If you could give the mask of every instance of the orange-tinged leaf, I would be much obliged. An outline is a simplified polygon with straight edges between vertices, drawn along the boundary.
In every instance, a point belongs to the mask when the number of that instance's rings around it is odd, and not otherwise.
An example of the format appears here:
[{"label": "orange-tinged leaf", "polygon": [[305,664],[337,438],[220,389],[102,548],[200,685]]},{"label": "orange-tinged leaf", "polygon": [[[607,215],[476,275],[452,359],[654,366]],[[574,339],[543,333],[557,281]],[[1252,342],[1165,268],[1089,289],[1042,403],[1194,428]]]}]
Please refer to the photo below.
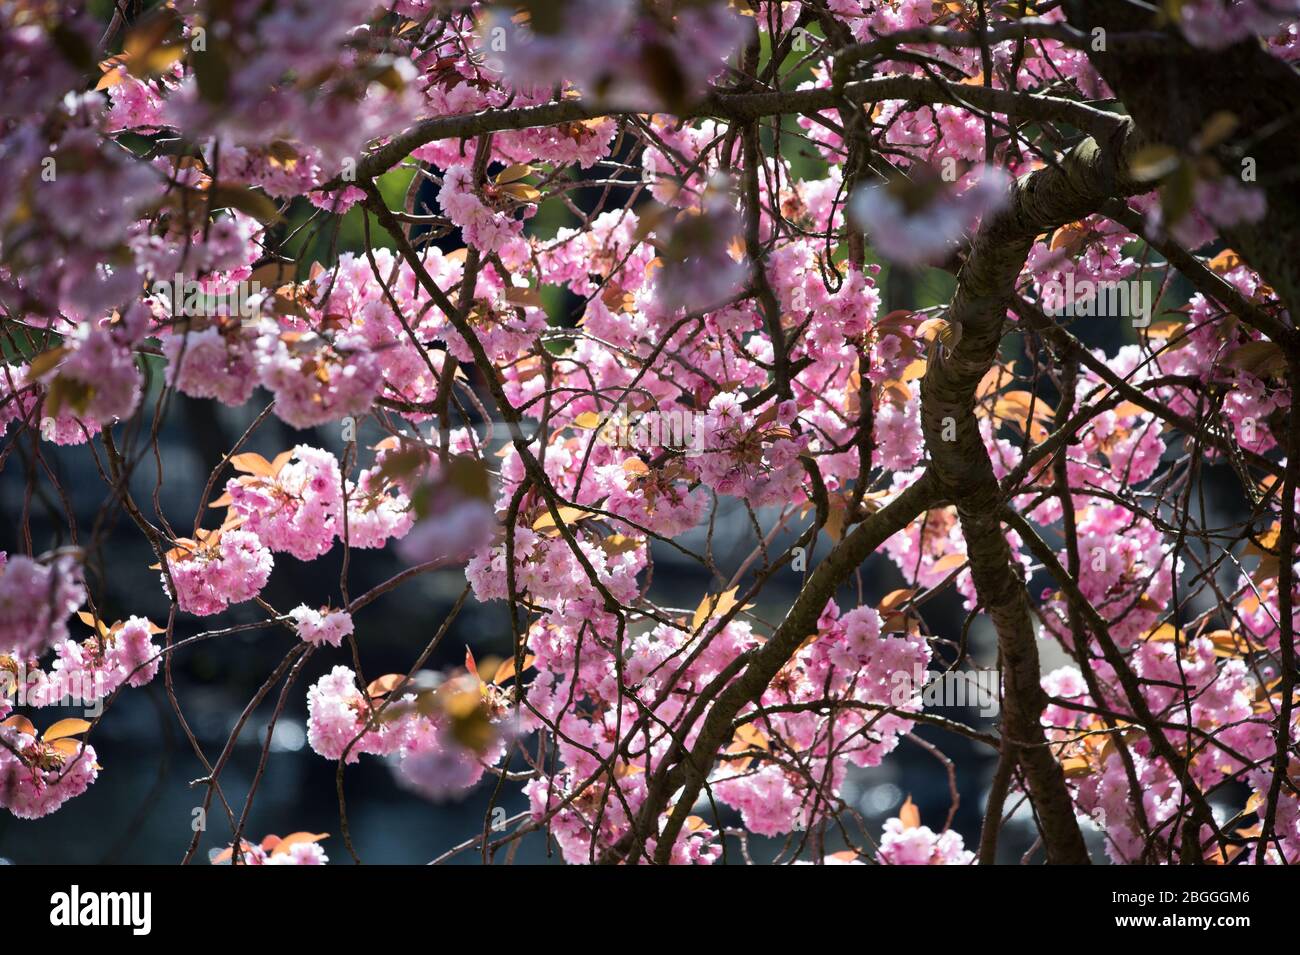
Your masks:
[{"label": "orange-tinged leaf", "polygon": [[1224,249],[1210,260],[1207,264],[1212,271],[1221,274],[1240,267],[1243,263],[1241,257],[1231,249]]},{"label": "orange-tinged leaf", "polygon": [[832,541],[837,543],[841,540],[846,522],[848,503],[842,495],[835,495],[830,501],[824,529]]},{"label": "orange-tinged leaf", "polygon": [[47,742],[77,735],[86,732],[91,728],[91,724],[84,719],[68,718],[56,722],[46,729],[42,737],[43,741]]},{"label": "orange-tinged leaf", "polygon": [[95,91],[102,91],[118,85],[124,80],[123,72],[116,67],[127,64],[130,60],[126,54],[119,54],[100,61],[98,65],[103,74],[95,87]]},{"label": "orange-tinged leaf", "polygon": [[1276,523],[1259,536],[1248,539],[1243,556],[1264,556],[1277,554],[1281,532],[1280,523]]},{"label": "orange-tinged leaf", "polygon": [[[735,730],[732,743],[728,748],[727,753],[732,754],[746,753],[752,750],[769,751],[769,742],[767,736],[751,723],[745,723]],[[729,762],[734,773],[744,773],[753,762],[753,756],[745,756]]]},{"label": "orange-tinged leaf", "polygon": [[96,630],[100,636],[106,636],[109,632],[109,628],[104,624],[103,620],[96,620],[93,614],[86,611],[79,611],[77,615],[81,622],[92,629]]},{"label": "orange-tinged leaf", "polygon": [[163,43],[178,21],[178,15],[174,9],[166,6],[161,6],[142,17],[131,26],[124,40],[124,51],[126,56],[133,59],[146,54]]},{"label": "orange-tinged leaf", "polygon": [[282,452],[275,457],[270,463],[273,477],[278,475],[294,456],[294,450],[290,449]]},{"label": "orange-tinged leaf", "polygon": [[372,699],[382,697],[390,693],[395,689],[404,684],[407,680],[406,675],[393,673],[385,675],[372,681],[366,688],[367,696]]},{"label": "orange-tinged leaf", "polygon": [[236,470],[257,476],[266,477],[273,477],[275,473],[271,463],[260,454],[253,452],[246,452],[234,455],[230,459],[230,463]]},{"label": "orange-tinged leaf", "polygon": [[900,373],[899,380],[904,383],[921,378],[924,376],[928,366],[925,360],[921,359],[917,359],[908,363]]},{"label": "orange-tinged leaf", "polygon": [[1160,625],[1149,633],[1145,638],[1149,642],[1172,642],[1178,640],[1178,630],[1170,624],[1165,623]]},{"label": "orange-tinged leaf", "polygon": [[521,287],[515,286],[506,289],[504,296],[507,302],[513,305],[523,307],[542,308],[544,303],[539,289],[531,287]]},{"label": "orange-tinged leaf", "polygon": [[221,527],[214,532],[215,536],[211,542],[214,546],[221,534],[227,531],[237,529],[246,521],[246,517],[230,512],[223,521]]},{"label": "orange-tinged leaf", "polygon": [[1163,339],[1167,341],[1172,341],[1186,334],[1187,322],[1174,319],[1162,319],[1151,323],[1147,330],[1147,335],[1152,338]]},{"label": "orange-tinged leaf", "polygon": [[1051,250],[1055,251],[1062,250],[1069,255],[1075,255],[1087,236],[1089,231],[1080,220],[1061,227],[1054,233],[1050,243]]},{"label": "orange-tinged leaf", "polygon": [[1158,602],[1148,593],[1144,593],[1139,599],[1136,605],[1137,609],[1145,610],[1159,614],[1164,613],[1166,609],[1165,605]]},{"label": "orange-tinged leaf", "polygon": [[952,324],[948,320],[940,318],[931,318],[922,322],[917,328],[916,333],[917,337],[931,343],[936,341],[949,348],[954,348],[961,338],[961,326]]},{"label": "orange-tinged leaf", "polygon": [[614,534],[603,539],[599,544],[608,556],[614,556],[635,551],[641,546],[641,541],[635,538],[620,534]]},{"label": "orange-tinged leaf", "polygon": [[[568,506],[562,506],[558,510],[561,521],[567,525],[595,516],[593,513],[579,508]],[[550,511],[546,510],[533,522],[532,530],[541,530],[557,527]]]},{"label": "orange-tinged leaf", "polygon": [[525,202],[537,202],[541,197],[540,191],[535,187],[525,183],[517,182],[501,186],[500,191],[507,194],[520,201]]},{"label": "orange-tinged leaf", "polygon": [[1086,776],[1092,773],[1092,766],[1085,757],[1079,756],[1072,756],[1061,760],[1062,770],[1067,778],[1077,778],[1082,776]]},{"label": "orange-tinged leaf", "polygon": [[180,44],[170,44],[156,47],[137,57],[131,57],[126,60],[127,69],[135,78],[144,79],[156,76],[165,72],[182,59],[186,48]]},{"label": "orange-tinged leaf", "polygon": [[[500,686],[515,676],[515,660],[507,657],[497,669],[492,681],[493,684]],[[523,657],[523,670],[527,670],[532,667],[535,661],[535,655],[529,654]]]},{"label": "orange-tinged leaf", "polygon": [[883,382],[880,386],[882,396],[898,407],[905,407],[912,397],[912,393],[905,383],[897,379],[890,379]]},{"label": "orange-tinged leaf", "polygon": [[[85,744],[81,741],[71,737],[63,737],[52,741],[46,741],[52,749],[61,754],[66,759],[73,759],[80,755],[83,750]],[[99,769],[98,764],[95,769]]]},{"label": "orange-tinged leaf", "polygon": [[71,350],[65,346],[60,346],[48,350],[34,357],[30,362],[27,374],[29,381],[33,381],[42,377],[54,369]]},{"label": "orange-tinged leaf", "polygon": [[887,613],[896,610],[906,604],[918,592],[913,589],[899,589],[891,592],[884,597],[878,606],[878,610],[883,613]]},{"label": "orange-tinged leaf", "polygon": [[[1278,579],[1280,572],[1280,560],[1277,556],[1269,555],[1263,555],[1256,568],[1251,574],[1251,579],[1256,587],[1263,587],[1267,581]],[[1243,600],[1243,610],[1246,605]]]},{"label": "orange-tinged leaf", "polygon": [[1035,420],[1042,421],[1052,420],[1054,409],[1040,396],[1036,398],[1029,391],[1015,390],[999,396],[995,402],[995,415],[1001,418],[1017,421],[1022,427],[1027,422],[1032,407]]},{"label": "orange-tinged leaf", "polygon": [[778,404],[771,404],[755,418],[755,424],[759,426],[769,424],[776,420],[780,410]]},{"label": "orange-tinged leaf", "polygon": [[0,722],[0,726],[5,726],[16,729],[23,733],[35,737],[39,736],[36,729],[32,723],[27,718],[20,715],[14,715]]},{"label": "orange-tinged leaf", "polygon": [[329,837],[328,833],[315,834],[308,832],[296,832],[282,838],[276,845],[272,854],[276,856],[286,854],[292,846],[299,844],[309,844],[321,841]]},{"label": "orange-tinged leaf", "polygon": [[[233,854],[233,847],[228,847],[211,858],[211,864],[218,865],[232,860]],[[254,846],[246,841],[241,840],[241,852],[249,852]],[[273,838],[279,839],[276,837],[268,837],[268,839]]]},{"label": "orange-tinged leaf", "polygon": [[999,390],[1005,382],[1010,381],[1013,377],[1013,369],[1009,363],[1001,362],[996,362],[986,373],[977,387],[976,392],[977,400],[982,401]]},{"label": "orange-tinged leaf", "polygon": [[1244,656],[1252,652],[1253,648],[1249,640],[1243,635],[1227,630],[1216,630],[1206,635],[1213,645],[1215,657],[1229,659]]},{"label": "orange-tinged leaf", "polygon": [[908,794],[904,803],[900,808],[898,817],[906,830],[920,827],[921,821],[919,810]]},{"label": "orange-tinged leaf", "polygon": [[603,421],[602,416],[594,412],[587,411],[578,415],[571,423],[575,427],[587,430],[593,430],[599,428]]},{"label": "orange-tinged leaf", "polygon": [[962,566],[966,563],[967,559],[966,555],[959,553],[952,553],[946,555],[933,565],[932,570],[942,573],[950,571]]},{"label": "orange-tinged leaf", "polygon": [[1281,374],[1286,369],[1286,356],[1280,344],[1268,341],[1250,341],[1238,347],[1227,356],[1227,362],[1230,366],[1244,370],[1260,378],[1266,378],[1274,374]]},{"label": "orange-tinged leaf", "polygon": [[733,745],[739,750],[754,749],[769,750],[768,737],[752,723],[746,723],[735,729]]},{"label": "orange-tinged leaf", "polygon": [[257,282],[261,287],[278,289],[282,287],[291,285],[294,280],[297,266],[295,262],[271,261],[257,267],[249,277],[249,282]]},{"label": "orange-tinged leaf", "polygon": [[711,616],[721,618],[731,611],[738,604],[735,598],[738,588],[733,588],[719,595],[706,595],[698,606],[694,613],[691,630],[698,630]]},{"label": "orange-tinged leaf", "polygon": [[[301,156],[293,145],[283,140],[277,140],[270,143],[266,148],[266,153],[269,164],[273,167],[293,170],[301,160]],[[273,283],[277,286],[284,281],[291,281],[292,276],[288,279],[280,280]]]},{"label": "orange-tinged leaf", "polygon": [[502,185],[516,182],[532,174],[535,170],[531,165],[522,163],[516,163],[508,166],[496,175],[494,182],[498,185]]}]

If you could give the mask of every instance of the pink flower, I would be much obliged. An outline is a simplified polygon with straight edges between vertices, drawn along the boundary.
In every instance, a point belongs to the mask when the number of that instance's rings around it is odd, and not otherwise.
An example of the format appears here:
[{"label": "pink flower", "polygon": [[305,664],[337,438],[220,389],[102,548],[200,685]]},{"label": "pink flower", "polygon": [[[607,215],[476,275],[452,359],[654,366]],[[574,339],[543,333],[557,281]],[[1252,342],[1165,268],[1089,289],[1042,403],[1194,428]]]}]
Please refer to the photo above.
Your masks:
[{"label": "pink flower", "polygon": [[350,614],[344,611],[319,611],[300,604],[288,614],[294,619],[299,636],[306,642],[316,645],[323,643],[336,647],[340,645],[344,637],[353,633],[353,622]]},{"label": "pink flower", "polygon": [[417,509],[420,519],[399,546],[399,551],[405,560],[416,563],[438,560],[465,560],[473,552],[489,544],[498,523],[489,496],[488,476],[484,465],[472,457],[457,455],[449,460],[444,473],[440,471],[432,481],[416,492]]},{"label": "pink flower", "polygon": [[850,217],[857,227],[866,232],[873,247],[883,256],[902,265],[914,266],[935,263],[951,252],[953,247],[978,220],[1006,204],[1010,178],[999,169],[986,167],[974,182],[960,193],[935,178],[914,183],[901,179],[896,184],[867,186],[858,190],[849,202]]},{"label": "pink flower", "polygon": [[295,843],[289,847],[287,851],[279,854],[273,854],[262,864],[274,866],[318,866],[328,864],[328,857],[321,846],[316,843]]},{"label": "pink flower", "polygon": [[641,14],[634,0],[573,0],[562,8],[558,23],[541,25],[537,17],[527,32],[499,13],[487,20],[483,53],[492,68],[502,70],[508,83],[522,90],[550,86],[567,81],[607,104],[651,112],[656,103],[676,108],[705,94],[706,85],[745,38],[745,21],[722,3],[695,5],[677,11],[673,30],[667,30],[661,20]]},{"label": "pink flower", "polygon": [[347,416],[360,417],[369,411],[382,385],[382,373],[376,357],[367,349],[348,350],[338,340],[333,344],[314,334],[309,333],[297,337],[267,334],[262,337],[260,363],[261,383],[276,396],[276,415],[295,428],[308,428]]},{"label": "pink flower", "polygon": [[196,398],[215,398],[228,405],[237,406],[247,402],[258,382],[258,367],[253,349],[254,337],[236,326],[224,330],[216,327],[185,333],[168,335],[164,340],[164,352],[172,368],[168,377],[181,392]]},{"label": "pink flower", "polygon": [[388,754],[400,745],[407,728],[405,721],[383,723],[377,728],[371,726],[371,707],[355,684],[355,673],[348,667],[336,665],[330,673],[322,677],[308,690],[308,741],[313,750],[325,758],[337,760],[347,753],[347,763],[356,762],[363,753]]},{"label": "pink flower", "polygon": [[7,745],[0,747],[0,807],[8,810],[20,819],[37,819],[56,811],[68,800],[84,793],[98,776],[95,749],[83,744],[59,748],[39,740],[16,727],[0,726],[0,736]]},{"label": "pink flower", "polygon": [[343,485],[337,458],[330,452],[299,444],[274,475],[247,474],[226,482],[231,510],[242,519],[241,529],[251,532],[270,550],[287,552],[302,560],[313,560],[330,550],[341,528]]},{"label": "pink flower", "polygon": [[926,826],[915,826],[908,828],[901,819],[895,817],[886,821],[877,856],[877,862],[889,865],[968,865],[974,862],[974,855],[965,849],[961,835],[951,829],[938,836]]},{"label": "pink flower", "polygon": [[68,637],[67,617],[85,601],[85,591],[80,564],[71,556],[58,556],[47,562],[38,562],[21,555],[9,557],[0,551],[0,653],[11,654],[21,659],[39,656],[49,647]]},{"label": "pink flower", "polygon": [[483,776],[486,764],[496,759],[483,760],[472,750],[458,743],[449,731],[430,725],[414,735],[412,741],[404,747],[401,759],[396,768],[397,777],[402,784],[430,800],[441,801],[457,796],[477,783]]},{"label": "pink flower", "polygon": [[1262,189],[1249,186],[1229,175],[1211,180],[1201,179],[1196,182],[1195,195],[1197,210],[1206,218],[1220,228],[1230,228],[1237,225],[1258,222],[1267,212],[1267,199]]},{"label": "pink flower", "polygon": [[507,244],[522,234],[524,224],[505,211],[498,211],[488,207],[474,191],[471,169],[463,165],[454,165],[447,170],[438,199],[439,205],[454,224],[460,228],[466,243],[488,253],[499,251]]},{"label": "pink flower", "polygon": [[656,298],[662,308],[670,312],[683,308],[696,313],[719,307],[741,290],[748,276],[749,269],[746,264],[733,258],[728,249],[742,232],[741,218],[725,189],[711,189],[705,200],[700,214],[683,213],[665,229],[660,239],[663,249],[663,267],[655,273]]},{"label": "pink flower", "polygon": [[42,378],[52,397],[57,397],[60,409],[64,407],[89,424],[103,426],[130,415],[139,401],[141,390],[141,377],[130,348],[114,340],[110,331],[79,326],[74,350],[53,371]]},{"label": "pink flower", "polygon": [[[223,612],[230,604],[252,599],[264,587],[273,565],[273,556],[254,534],[240,529],[221,532],[215,544],[209,541],[191,548],[185,544],[166,558],[176,588],[178,605],[181,610],[203,616]],[[162,578],[165,589],[167,577],[163,574]]]}]

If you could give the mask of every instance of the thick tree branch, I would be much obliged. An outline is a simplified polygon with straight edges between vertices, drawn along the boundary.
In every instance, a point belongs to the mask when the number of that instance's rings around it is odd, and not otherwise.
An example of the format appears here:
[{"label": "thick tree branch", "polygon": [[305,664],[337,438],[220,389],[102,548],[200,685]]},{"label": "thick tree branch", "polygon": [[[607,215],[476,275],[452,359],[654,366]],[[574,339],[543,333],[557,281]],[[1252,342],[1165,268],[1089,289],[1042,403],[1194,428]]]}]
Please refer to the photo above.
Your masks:
[{"label": "thick tree branch", "polygon": [[1013,187],[1008,206],[983,224],[958,275],[958,286],[947,316],[962,332],[952,352],[937,346],[922,384],[922,423],[932,468],[945,496],[956,504],[976,590],[997,631],[1003,676],[1002,734],[1006,745],[1015,747],[1038,814],[1049,863],[1087,863],[1088,857],[1061,768],[1046,747],[1040,716],[1045,704],[1036,641],[1025,584],[1014,568],[999,516],[1002,494],[974,414],[975,390],[997,357],[1005,315],[1015,296],[1015,283],[1035,239],[1042,233],[1093,213],[1107,198],[1129,194],[1144,188],[1127,175],[1127,158],[1133,148],[1132,126],[1123,122],[1103,146],[1091,138],[1081,143],[1058,164],[1024,176]]},{"label": "thick tree branch", "polygon": [[[1223,842],[1225,837],[1214,820],[1212,810],[1196,782],[1190,775],[1187,759],[1174,747],[1143,695],[1139,679],[1125,659],[1110,633],[1108,624],[1078,587],[1078,583],[1061,565],[1052,551],[1028,522],[1009,508],[1005,508],[1001,515],[1020,535],[1035,558],[1040,561],[1062,587],[1072,608],[1080,614],[1097,640],[1104,658],[1114,671],[1137,723],[1146,729],[1156,754],[1171,767],[1192,804],[1194,823],[1208,827]],[[1183,858],[1183,863],[1195,863],[1200,859]],[[1194,835],[1193,844],[1199,845],[1199,836]]]},{"label": "thick tree branch", "polygon": [[[792,657],[804,639],[816,631],[817,620],[836,591],[871,553],[937,501],[934,481],[927,473],[892,501],[856,527],[817,566],[774,635],[761,646],[749,652],[744,671],[726,687],[711,706],[689,755],[676,750],[664,757],[660,770],[650,782],[647,797],[630,836],[642,843],[648,838],[656,839],[655,861],[664,864],[721,746],[731,737],[735,716],[748,704],[757,701],[778,671]],[[657,821],[675,790],[683,789],[662,832],[656,832]],[[631,855],[626,844],[604,861],[616,862]]]},{"label": "thick tree branch", "polygon": [[[1013,112],[1022,119],[1064,122],[1093,136],[1104,136],[1123,125],[1122,117],[1064,98],[953,83],[930,77],[888,76],[848,83],[839,91],[829,88],[757,93],[716,93],[677,115],[680,119],[717,118],[745,124],[766,116],[811,113],[838,108],[846,101],[858,104],[888,100],[952,103],[999,113]],[[421,146],[439,140],[468,138],[486,133],[580,122],[607,116],[656,112],[652,109],[614,111],[598,101],[568,100],[542,105],[429,118],[395,136],[359,160],[353,179],[336,178],[317,188],[329,191],[374,178],[393,167]]]},{"label": "thick tree branch", "polygon": [[[1069,0],[1063,5],[1070,25],[1089,33],[1099,28],[1109,37],[1137,30],[1165,29],[1169,33],[1168,53],[1156,62],[1121,46],[1088,49],[1089,60],[1123,102],[1148,141],[1166,144],[1187,154],[1212,159],[1226,178],[1245,178],[1265,191],[1269,209],[1262,220],[1222,229],[1223,238],[1271,283],[1294,316],[1300,305],[1300,190],[1296,190],[1294,170],[1300,147],[1300,77],[1292,66],[1267,52],[1252,38],[1220,50],[1191,47],[1166,21],[1160,6],[1117,0]],[[1227,115],[1236,124],[1234,132],[1213,145],[1203,141],[1203,133],[1215,115]]]}]

